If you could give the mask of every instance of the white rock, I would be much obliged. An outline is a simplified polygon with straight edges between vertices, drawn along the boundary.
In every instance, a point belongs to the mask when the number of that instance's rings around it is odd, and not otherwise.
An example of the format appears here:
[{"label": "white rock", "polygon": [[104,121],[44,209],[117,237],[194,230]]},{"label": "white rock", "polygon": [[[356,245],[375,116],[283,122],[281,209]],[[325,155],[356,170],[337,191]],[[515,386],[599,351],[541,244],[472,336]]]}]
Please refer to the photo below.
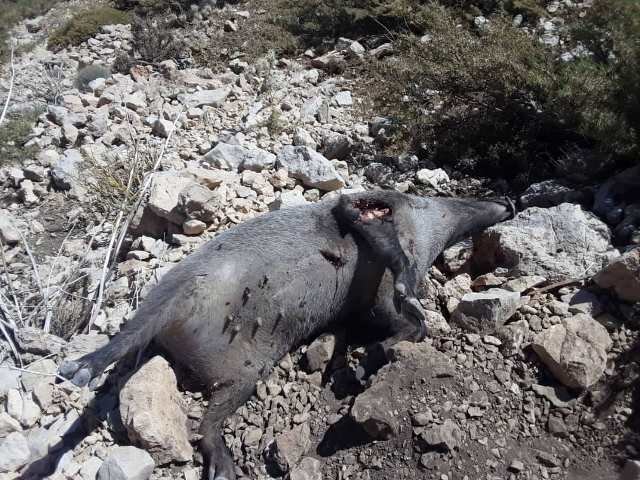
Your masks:
[{"label": "white rock", "polygon": [[290,190],[286,191],[283,191],[278,198],[268,205],[271,210],[276,210],[280,209],[293,207],[310,203],[304,198],[302,191],[298,190]]},{"label": "white rock", "polygon": [[203,160],[218,168],[242,171],[247,169],[259,172],[273,166],[276,160],[276,155],[258,148],[250,149],[237,145],[221,142],[212,150],[204,156]]},{"label": "white rock", "polygon": [[595,276],[594,280],[600,287],[613,290],[620,299],[629,302],[640,302],[640,248],[634,248],[613,261]]},{"label": "white rock", "polygon": [[79,180],[79,169],[83,159],[80,151],[73,149],[65,150],[63,157],[58,160],[51,171],[52,181],[56,187],[62,190],[70,190]]},{"label": "white rock", "polygon": [[442,186],[447,184],[450,180],[446,172],[439,168],[433,170],[427,169],[423,169],[419,170],[416,174],[416,178],[418,182],[427,185],[429,185],[435,188],[439,188]]},{"label": "white rock", "polygon": [[124,101],[126,107],[131,109],[135,111],[143,110],[147,105],[147,101],[145,92],[143,90],[139,90],[135,92],[125,96]]},{"label": "white rock", "polygon": [[183,230],[184,234],[189,235],[199,235],[205,231],[207,227],[206,223],[199,220],[192,219],[187,221],[183,223]]},{"label": "white rock", "polygon": [[320,371],[324,371],[333,356],[336,344],[336,337],[332,334],[328,333],[320,336],[311,343],[307,349],[305,356],[309,372]]},{"label": "white rock", "polygon": [[353,101],[352,96],[350,91],[344,91],[337,93],[334,98],[334,100],[338,106],[343,107],[353,106]]},{"label": "white rock", "polygon": [[0,415],[0,439],[5,437],[10,433],[23,430],[20,423],[6,412],[2,412]]},{"label": "white rock", "polygon": [[83,480],[94,480],[98,477],[98,472],[103,462],[97,457],[91,457],[80,466],[80,477]]},{"label": "white rock", "polygon": [[110,450],[108,455],[99,469],[97,476],[97,480],[146,480],[150,477],[155,465],[153,460],[149,454],[143,450],[130,446],[116,446]]},{"label": "white rock", "polygon": [[612,345],[612,341],[606,329],[589,315],[580,314],[562,320],[562,323],[553,326],[537,335],[532,343],[533,349],[558,380],[568,387],[582,389],[588,388],[599,380],[606,368],[607,352]]},{"label": "white rock", "polygon": [[0,444],[0,473],[12,472],[27,464],[30,458],[29,446],[27,440],[21,432],[12,432]]},{"label": "white rock", "polygon": [[610,232],[608,227],[593,215],[582,210],[579,205],[565,203],[551,208],[543,208],[533,207],[521,212],[513,219],[491,227],[483,232],[475,243],[474,262],[480,271],[492,271],[499,266],[508,269],[509,275],[513,277],[539,275],[552,282],[559,281],[569,278],[578,278],[601,269],[614,255],[610,245]]},{"label": "white rock", "polygon": [[147,206],[151,211],[161,218],[163,218],[177,225],[181,225],[185,219],[185,215],[178,208],[180,193],[189,186],[195,184],[192,179],[174,172],[169,171],[154,173],[151,182],[148,205]]},{"label": "white rock", "polygon": [[230,92],[229,88],[219,88],[221,89],[209,90],[203,90],[187,95],[180,96],[177,98],[189,108],[194,107],[198,108],[203,106],[222,107],[224,104]]},{"label": "white rock", "polygon": [[340,189],[345,186],[345,182],[328,159],[322,155],[308,147],[284,146],[278,156],[277,163],[278,167],[283,167],[287,169],[291,177],[301,180],[306,187],[317,188],[323,191],[331,191]]},{"label": "white rock", "polygon": [[0,239],[4,245],[13,245],[21,241],[20,231],[16,228],[16,222],[14,217],[9,211],[0,209]]},{"label": "white rock", "polygon": [[292,469],[289,473],[288,480],[321,480],[323,479],[321,462],[313,457],[304,457],[297,466]]},{"label": "white rock", "polygon": [[192,460],[193,449],[189,441],[189,437],[185,407],[178,391],[176,377],[168,363],[162,356],[156,356],[140,368],[127,382],[120,392],[120,414],[131,441],[145,448],[159,465],[174,461],[183,462]]},{"label": "white rock", "polygon": [[293,139],[293,145],[298,146],[305,146],[313,149],[317,149],[317,143],[313,138],[308,131],[300,127],[297,127],[294,132]]},{"label": "white rock", "polygon": [[478,293],[468,293],[463,296],[452,315],[451,320],[467,330],[475,332],[491,332],[496,330],[502,326],[516,311],[520,303],[520,293],[499,289],[490,289],[486,291]]}]

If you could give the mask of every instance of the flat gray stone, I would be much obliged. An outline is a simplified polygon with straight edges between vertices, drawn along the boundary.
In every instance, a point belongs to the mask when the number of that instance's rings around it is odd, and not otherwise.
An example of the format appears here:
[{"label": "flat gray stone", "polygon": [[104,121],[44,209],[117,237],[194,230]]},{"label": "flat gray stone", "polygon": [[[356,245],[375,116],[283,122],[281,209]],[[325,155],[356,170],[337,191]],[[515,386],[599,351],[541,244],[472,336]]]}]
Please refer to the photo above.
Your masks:
[{"label": "flat gray stone", "polygon": [[203,160],[208,163],[218,168],[229,170],[239,171],[250,170],[258,172],[272,167],[276,161],[276,156],[265,150],[256,148],[250,149],[237,145],[221,142],[214,148],[204,156]]},{"label": "flat gray stone", "polygon": [[205,106],[219,107],[223,106],[230,92],[229,88],[218,88],[220,89],[208,90],[203,90],[190,94],[179,96],[179,100],[189,108],[197,108]]},{"label": "flat gray stone", "polygon": [[488,333],[496,330],[505,324],[505,323],[516,311],[520,303],[520,294],[516,292],[511,292],[506,290],[494,288],[483,292],[476,293],[474,292],[466,294],[462,297],[452,315],[451,320],[467,330],[474,332]]},{"label": "flat gray stone", "polygon": [[155,465],[151,456],[143,450],[130,446],[117,446],[112,448],[98,471],[97,480],[146,480],[150,477]]},{"label": "flat gray stone", "polygon": [[25,465],[26,465],[30,458],[29,446],[27,440],[21,432],[11,432],[4,440],[0,441],[0,473],[13,472]]}]

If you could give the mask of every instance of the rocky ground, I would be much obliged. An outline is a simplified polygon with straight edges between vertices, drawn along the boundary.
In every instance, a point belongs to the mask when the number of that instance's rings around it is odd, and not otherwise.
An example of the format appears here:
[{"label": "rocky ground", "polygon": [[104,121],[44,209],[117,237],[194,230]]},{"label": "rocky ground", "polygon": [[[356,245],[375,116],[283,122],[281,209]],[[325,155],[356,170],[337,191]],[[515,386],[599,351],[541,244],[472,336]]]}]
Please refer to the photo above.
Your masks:
[{"label": "rocky ground", "polygon": [[[327,57],[267,58],[249,64],[237,56],[223,69],[181,68],[169,61],[76,85],[77,66],[110,63],[117,49],[128,49],[132,34],[127,26],[109,26],[81,46],[54,54],[43,48],[48,28],[79,5],[68,3],[15,29],[17,40],[33,48],[16,59],[16,77],[10,112],[28,108],[43,109],[25,147],[39,152],[21,164],[0,167],[0,329],[0,478],[198,479],[202,475],[196,429],[208,402],[152,347],[133,376],[127,364],[113,370],[99,390],[80,389],[55,378],[59,363],[101,346],[119,329],[160,276],[216,233],[265,212],[377,186],[422,194],[489,193],[481,180],[452,180],[446,171],[422,168],[415,156],[403,155],[386,162],[375,162],[376,141],[385,136],[385,118],[360,119],[354,82],[331,73],[335,58],[378,55],[390,48],[369,50],[356,41],[342,39]],[[633,388],[640,288],[640,231],[635,220],[639,204],[623,203],[625,180],[640,176],[632,170],[603,184],[576,190],[553,181],[531,186],[521,197],[518,216],[446,251],[425,279],[420,299],[429,311],[429,338],[421,344],[400,343],[385,363],[361,332],[343,325],[289,354],[227,423],[224,434],[242,478],[341,479],[431,478],[440,480],[545,479],[615,479],[625,467],[625,479],[640,478]],[[218,22],[207,20],[210,29],[231,31],[258,13],[226,7]],[[620,246],[615,239],[622,230],[633,244]],[[543,33],[550,42],[553,23]]]}]

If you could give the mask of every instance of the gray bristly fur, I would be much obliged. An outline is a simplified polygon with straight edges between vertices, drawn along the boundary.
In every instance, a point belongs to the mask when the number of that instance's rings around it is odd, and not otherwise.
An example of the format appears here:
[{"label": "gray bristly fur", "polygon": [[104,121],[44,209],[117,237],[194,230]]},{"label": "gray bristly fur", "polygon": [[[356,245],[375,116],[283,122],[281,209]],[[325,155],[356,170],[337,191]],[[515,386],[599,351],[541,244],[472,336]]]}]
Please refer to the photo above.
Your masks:
[{"label": "gray bristly fur", "polygon": [[[210,406],[201,426],[203,454],[208,461],[208,480],[235,479],[233,464],[220,434],[222,421],[250,397],[258,380],[266,375],[280,358],[301,342],[324,330],[331,322],[345,321],[355,314],[376,310],[378,317],[396,315],[387,304],[394,291],[388,289],[387,256],[406,255],[415,278],[422,278],[435,259],[446,247],[473,232],[511,217],[511,207],[504,201],[481,201],[437,198],[424,198],[393,192],[378,191],[346,196],[347,201],[364,198],[392,205],[393,230],[363,234],[341,212],[341,200],[336,198],[313,204],[266,213],[222,233],[175,266],[151,291],[134,316],[106,346],[75,361],[61,365],[60,374],[83,386],[130,351],[144,347],[152,340],[159,342],[177,362],[197,374],[208,387],[211,397]],[[398,329],[414,328],[421,315],[404,297],[395,307],[402,306],[399,317],[413,317]],[[377,248],[374,236],[393,237],[382,243],[392,245],[390,253]],[[404,275],[401,267],[392,273],[397,277]]]}]

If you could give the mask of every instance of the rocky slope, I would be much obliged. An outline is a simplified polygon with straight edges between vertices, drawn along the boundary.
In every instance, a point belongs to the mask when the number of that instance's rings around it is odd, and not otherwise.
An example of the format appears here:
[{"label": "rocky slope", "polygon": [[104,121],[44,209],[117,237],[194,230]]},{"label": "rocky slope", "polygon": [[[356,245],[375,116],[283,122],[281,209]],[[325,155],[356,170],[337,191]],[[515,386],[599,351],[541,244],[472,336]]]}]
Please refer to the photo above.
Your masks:
[{"label": "rocky slope", "polygon": [[[171,61],[93,80],[80,90],[73,84],[77,65],[110,62],[117,48],[129,48],[130,32],[127,26],[110,26],[81,46],[54,55],[42,47],[48,24],[63,10],[17,27],[16,37],[36,47],[16,59],[16,81],[11,109],[45,106],[24,148],[35,145],[40,153],[22,164],[0,167],[0,305],[2,312],[0,349],[0,478],[200,479],[202,463],[197,450],[197,427],[208,402],[151,347],[134,375],[126,364],[110,373],[99,393],[56,381],[57,364],[103,345],[127,320],[153,283],[176,263],[216,233],[261,213],[383,184],[401,191],[436,194],[467,191],[473,180],[451,181],[445,171],[422,169],[409,154],[397,158],[393,175],[377,175],[391,167],[368,162],[377,137],[385,135],[385,119],[358,119],[353,84],[327,72],[328,58],[264,58],[251,65],[236,57],[220,73],[200,68],[180,69]],[[593,207],[583,194],[552,182],[531,187],[520,200],[524,210],[516,217],[446,251],[423,284],[422,302],[429,310],[429,338],[421,344],[399,343],[386,365],[357,328],[339,327],[284,358],[268,379],[258,385],[255,396],[228,420],[224,436],[235,457],[240,478],[339,479],[427,478],[440,479],[613,479],[626,464],[625,478],[638,478],[635,411],[630,390],[621,388],[637,376],[634,353],[640,296],[640,248],[613,246],[611,230],[631,221],[634,205],[625,205],[603,185]],[[332,56],[373,55],[356,41],[341,40]],[[614,219],[598,210],[604,204],[624,211]],[[241,20],[257,13],[227,9],[224,14]],[[122,238],[120,256],[110,256]]]}]

